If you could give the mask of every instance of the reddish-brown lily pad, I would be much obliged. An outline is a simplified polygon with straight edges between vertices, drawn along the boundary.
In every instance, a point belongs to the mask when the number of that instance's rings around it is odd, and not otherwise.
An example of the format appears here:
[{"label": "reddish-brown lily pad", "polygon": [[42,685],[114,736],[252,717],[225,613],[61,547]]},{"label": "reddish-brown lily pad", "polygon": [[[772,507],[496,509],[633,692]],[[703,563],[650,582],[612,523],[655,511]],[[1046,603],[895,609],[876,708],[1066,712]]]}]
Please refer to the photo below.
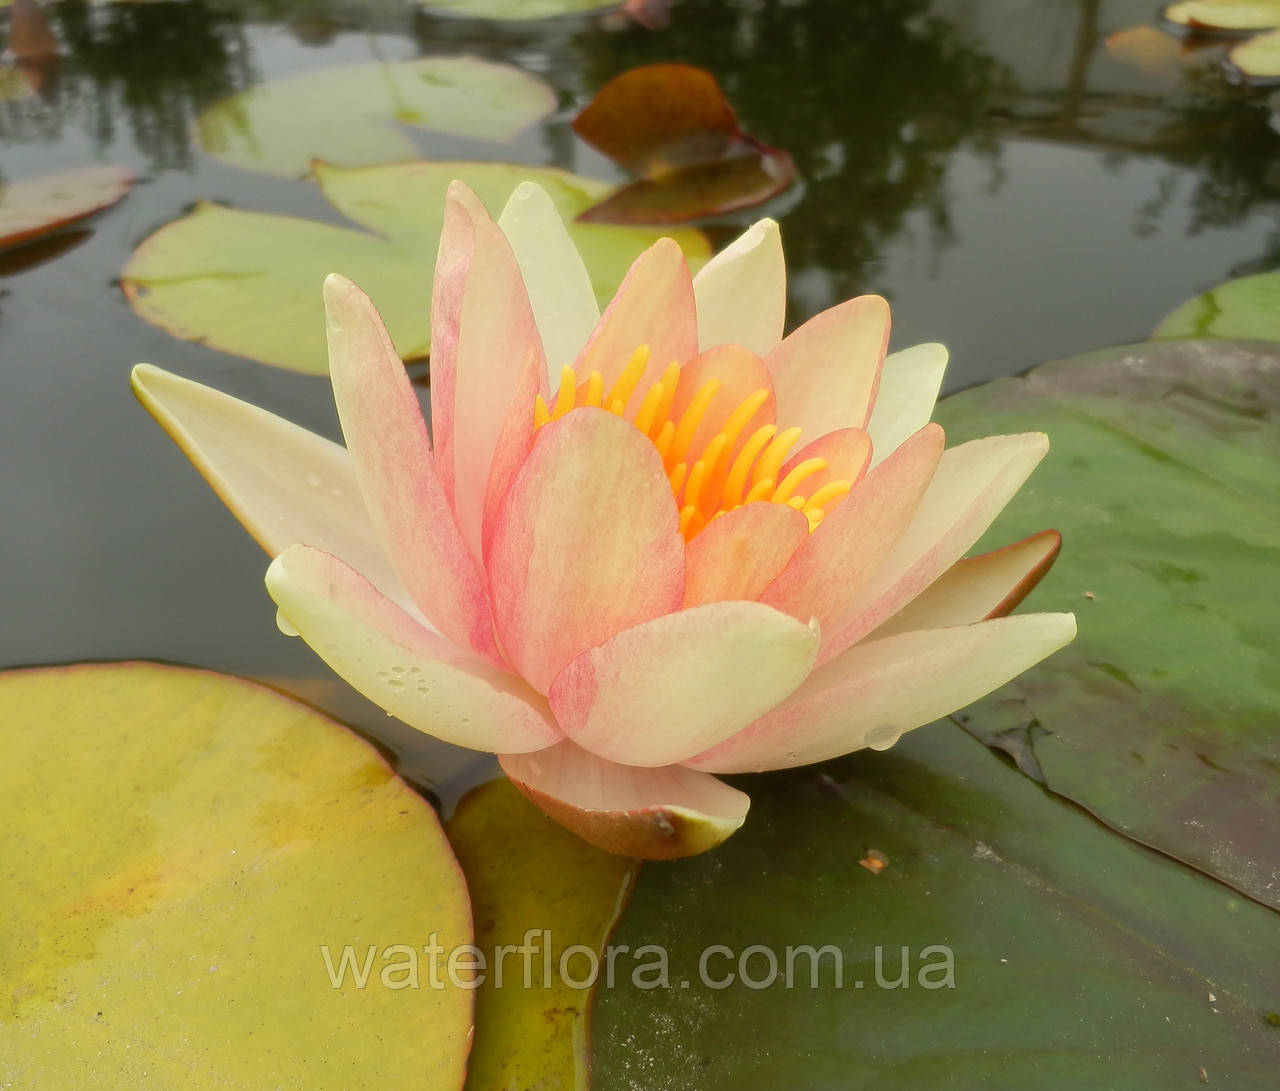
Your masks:
[{"label": "reddish-brown lily pad", "polygon": [[756,205],[784,190],[796,177],[791,156],[741,131],[732,107],[712,75],[704,70],[683,64],[662,64],[633,69],[610,81],[575,119],[572,126],[582,139],[641,179],[580,215],[579,220],[593,222],[675,222]]},{"label": "reddish-brown lily pad", "polygon": [[133,175],[127,168],[111,165],[94,165],[42,176],[0,187],[0,250],[20,245],[86,218],[122,199],[133,184]]}]

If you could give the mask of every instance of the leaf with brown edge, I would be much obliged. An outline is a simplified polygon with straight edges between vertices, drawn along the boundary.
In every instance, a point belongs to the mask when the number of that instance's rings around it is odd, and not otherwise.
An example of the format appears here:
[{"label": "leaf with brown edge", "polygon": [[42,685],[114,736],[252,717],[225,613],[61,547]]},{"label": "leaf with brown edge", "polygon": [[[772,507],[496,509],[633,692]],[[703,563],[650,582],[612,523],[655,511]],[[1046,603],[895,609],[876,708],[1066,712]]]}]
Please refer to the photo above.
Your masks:
[{"label": "leaf with brown edge", "polygon": [[702,69],[681,64],[662,64],[635,68],[613,79],[574,120],[573,128],[583,140],[641,178],[579,216],[583,222],[676,222],[757,205],[785,189],[795,179],[795,166],[788,153],[764,144],[740,129],[735,113],[712,74]]},{"label": "leaf with brown edge", "polygon": [[133,185],[133,173],[124,167],[109,165],[93,165],[36,177],[0,187],[0,250],[20,245],[88,217],[122,199]]}]

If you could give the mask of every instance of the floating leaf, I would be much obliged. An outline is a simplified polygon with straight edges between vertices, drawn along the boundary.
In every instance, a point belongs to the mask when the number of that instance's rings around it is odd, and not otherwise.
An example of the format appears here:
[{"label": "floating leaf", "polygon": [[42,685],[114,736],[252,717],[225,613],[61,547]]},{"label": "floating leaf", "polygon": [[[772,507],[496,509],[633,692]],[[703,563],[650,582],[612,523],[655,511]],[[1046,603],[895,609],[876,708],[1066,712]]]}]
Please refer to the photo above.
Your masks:
[{"label": "floating leaf", "polygon": [[1280,341],[1280,273],[1273,272],[1255,275],[1226,282],[1181,305],[1163,319],[1151,335],[1159,339],[1211,337]]},{"label": "floating leaf", "polygon": [[109,165],[96,165],[59,172],[0,186],[0,250],[19,245],[84,219],[122,199],[132,186],[134,176],[127,168]]},{"label": "floating leaf", "polygon": [[[356,282],[374,299],[402,356],[409,360],[429,352],[429,296],[447,186],[455,177],[469,184],[495,215],[520,180],[531,179],[545,187],[561,215],[569,220],[608,193],[608,185],[553,169],[482,163],[414,163],[348,170],[316,164],[317,181],[332,205],[369,232],[287,217],[240,211],[208,204],[153,234],[138,248],[123,271],[122,285],[137,314],[176,336],[289,369],[321,374],[328,370],[320,286],[328,272],[341,272]],[[661,233],[651,229],[571,224],[570,232],[582,252],[598,295],[605,301],[613,294],[633,259]],[[698,231],[672,232],[695,267],[709,256],[708,240]]]},{"label": "floating leaf", "polygon": [[1280,80],[1280,29],[1253,38],[1233,48],[1228,55],[1230,62],[1245,76],[1255,80],[1264,81]]},{"label": "floating leaf", "polygon": [[9,18],[9,29],[7,52],[18,62],[44,62],[56,56],[60,50],[59,43],[42,9],[34,0],[13,0]]},{"label": "floating leaf", "polygon": [[[1201,1069],[1214,1087],[1266,1088],[1280,1063],[1280,1032],[1266,1020],[1280,1005],[1274,953],[1280,948],[1280,917],[1207,878],[1114,835],[1067,802],[1056,799],[951,724],[913,732],[886,753],[864,752],[819,768],[752,780],[752,812],[743,830],[714,852],[644,870],[612,942],[619,950],[653,944],[665,951],[669,978],[661,985],[658,959],[621,955],[614,988],[597,992],[592,1014],[592,1091],[705,1091],[793,1088],[1015,1088],[1031,1091],[1102,1087],[1141,1091],[1198,1086]],[[770,985],[770,956],[780,975]]]},{"label": "floating leaf", "polygon": [[1246,32],[1280,27],[1280,0],[1185,0],[1170,5],[1163,10],[1162,16],[1170,22],[1190,29],[1204,31]]},{"label": "floating leaf", "polygon": [[294,177],[306,176],[314,158],[339,166],[356,167],[420,158],[416,144],[399,128],[406,125],[478,140],[507,142],[555,109],[555,95],[546,83],[515,67],[465,56],[424,58],[410,61],[369,63],[325,68],[254,86],[216,104],[198,117],[196,132],[201,148],[220,159],[249,170]]},{"label": "floating leaf", "polygon": [[[0,920],[0,1085],[32,1088],[125,1087],[240,1088],[460,1087],[471,1025],[471,992],[460,988],[405,988],[407,955],[434,940],[448,948],[470,940],[469,912],[462,878],[433,813],[365,742],[319,714],[256,684],[200,671],[134,663],[26,670],[0,675],[0,729],[5,757],[0,766],[0,873],[6,877]],[[347,943],[356,961],[342,962]]]},{"label": "floating leaf", "polygon": [[[592,956],[599,966],[600,952],[627,899],[639,862],[597,850],[547,818],[504,779],[482,785],[464,797],[448,826],[448,834],[467,878],[476,924],[476,943],[483,952],[494,952],[509,944],[514,953],[503,957],[503,985],[497,986],[497,966],[488,966],[484,984],[476,993],[476,1034],[469,1065],[469,1086],[476,1089],[558,1087],[567,1089],[582,1086],[586,1076],[586,1019]],[[568,974],[568,982],[559,973],[562,964]],[[552,971],[545,974],[544,958]]]},{"label": "floating leaf", "polygon": [[608,8],[617,8],[621,0],[422,0],[421,6],[429,10],[439,11],[463,17],[502,20],[532,20],[569,15],[589,13]]},{"label": "floating leaf", "polygon": [[1015,758],[1024,770],[1130,836],[1208,872],[1258,901],[1280,909],[1280,841],[1276,828],[1280,781],[1280,655],[1273,593],[1280,566],[1280,517],[1275,468],[1280,462],[1280,348],[1221,341],[1179,341],[1108,349],[945,399],[937,415],[952,442],[997,432],[1038,429],[1052,436],[1053,449],[1028,486],[1011,502],[987,548],[1052,523],[1064,534],[1061,556],[1034,595],[1037,610],[1076,610],[1080,636],[1046,668],[1028,674],[970,708],[970,729]]},{"label": "floating leaf", "polygon": [[1183,46],[1177,39],[1153,26],[1145,25],[1112,32],[1105,40],[1105,51],[1110,58],[1137,70],[1150,79],[1154,80],[1179,78],[1182,64]]},{"label": "floating leaf", "polygon": [[585,221],[637,222],[678,221],[755,205],[784,190],[794,179],[795,167],[788,153],[765,145],[740,130],[733,109],[711,74],[702,69],[678,63],[635,68],[610,81],[575,119],[572,127],[583,139],[626,169],[643,176],[642,180],[624,188],[579,217]]}]

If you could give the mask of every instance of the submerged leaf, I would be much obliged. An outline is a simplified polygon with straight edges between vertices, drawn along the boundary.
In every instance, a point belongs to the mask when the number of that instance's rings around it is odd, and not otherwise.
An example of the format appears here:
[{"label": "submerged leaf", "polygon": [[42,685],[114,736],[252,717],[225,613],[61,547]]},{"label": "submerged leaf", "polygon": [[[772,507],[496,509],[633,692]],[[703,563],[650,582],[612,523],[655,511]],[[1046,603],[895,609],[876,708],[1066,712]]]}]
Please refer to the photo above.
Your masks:
[{"label": "submerged leaf", "polygon": [[195,133],[202,148],[213,156],[245,169],[295,177],[306,176],[314,158],[348,168],[419,158],[418,148],[400,128],[405,125],[477,140],[506,142],[547,115],[555,106],[555,95],[545,82],[512,66],[465,56],[424,58],[410,61],[367,63],[321,69],[250,87],[216,104],[198,117]]},{"label": "submerged leaf", "polygon": [[350,1088],[354,1086],[456,1088],[462,1085],[471,1027],[471,993],[464,988],[438,988],[409,986],[410,957],[434,941],[450,949],[471,939],[465,884],[433,813],[368,744],[318,713],[254,683],[195,670],[129,663],[14,671],[0,676],[0,873],[6,877],[0,917],[0,1084],[17,1087]]},{"label": "submerged leaf", "polygon": [[791,156],[740,131],[734,111],[711,74],[702,69],[681,64],[661,64],[632,69],[608,83],[573,121],[574,130],[593,147],[642,178],[584,213],[579,219],[597,222],[674,222],[756,205],[784,190],[796,177]]},{"label": "submerged leaf", "polygon": [[586,1077],[586,1024],[592,964],[599,966],[601,951],[634,883],[639,862],[595,849],[541,813],[505,779],[483,784],[464,797],[448,826],[448,834],[465,873],[472,900],[477,945],[486,953],[511,948],[502,958],[502,984],[498,985],[498,965],[488,965],[484,984],[476,993],[476,1034],[469,1065],[470,1088],[581,1087]]},{"label": "submerged leaf", "polygon": [[109,165],[98,165],[68,170],[0,186],[0,250],[19,245],[84,219],[122,199],[133,185],[133,175],[127,168]]},{"label": "submerged leaf", "polygon": [[[569,220],[609,192],[607,184],[552,169],[488,163],[413,163],[350,170],[316,164],[317,181],[332,205],[368,231],[205,204],[146,239],[124,269],[121,285],[138,315],[176,336],[281,367],[318,374],[328,371],[320,284],[328,273],[339,272],[360,284],[376,303],[402,358],[421,358],[430,350],[429,299],[446,191],[451,180],[462,179],[496,215],[520,180],[530,179],[544,186],[562,217]],[[661,234],[654,229],[570,224],[570,232],[583,255],[598,295],[606,301],[617,288],[632,260]],[[709,244],[702,233],[688,229],[672,233],[695,268],[709,257]]]}]

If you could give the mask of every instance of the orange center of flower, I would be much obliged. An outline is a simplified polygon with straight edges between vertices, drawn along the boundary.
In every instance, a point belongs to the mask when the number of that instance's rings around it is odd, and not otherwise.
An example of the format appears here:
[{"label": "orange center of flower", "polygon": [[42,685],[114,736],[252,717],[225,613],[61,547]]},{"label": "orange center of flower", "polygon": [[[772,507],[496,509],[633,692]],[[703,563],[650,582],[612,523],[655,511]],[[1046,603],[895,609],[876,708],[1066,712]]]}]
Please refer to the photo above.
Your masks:
[{"label": "orange center of flower", "polygon": [[673,361],[643,397],[632,415],[626,408],[648,364],[650,352],[643,344],[636,350],[620,377],[606,394],[602,373],[594,370],[581,384],[572,366],[564,366],[557,396],[550,407],[540,394],[533,409],[535,430],[579,407],[600,407],[630,420],[653,443],[661,457],[680,511],[681,533],[689,541],[713,519],[746,504],[759,501],[787,504],[805,514],[811,532],[821,521],[828,510],[851,490],[851,480],[829,480],[806,497],[799,492],[804,482],[828,468],[825,458],[803,459],[778,480],[785,462],[802,434],[796,427],[780,431],[775,423],[757,427],[741,442],[744,430],[769,397],[768,389],[755,390],[724,416],[717,432],[696,451],[691,450],[695,437],[713,409],[721,384],[713,378],[697,388],[678,418],[671,414],[681,382],[681,365]]}]

